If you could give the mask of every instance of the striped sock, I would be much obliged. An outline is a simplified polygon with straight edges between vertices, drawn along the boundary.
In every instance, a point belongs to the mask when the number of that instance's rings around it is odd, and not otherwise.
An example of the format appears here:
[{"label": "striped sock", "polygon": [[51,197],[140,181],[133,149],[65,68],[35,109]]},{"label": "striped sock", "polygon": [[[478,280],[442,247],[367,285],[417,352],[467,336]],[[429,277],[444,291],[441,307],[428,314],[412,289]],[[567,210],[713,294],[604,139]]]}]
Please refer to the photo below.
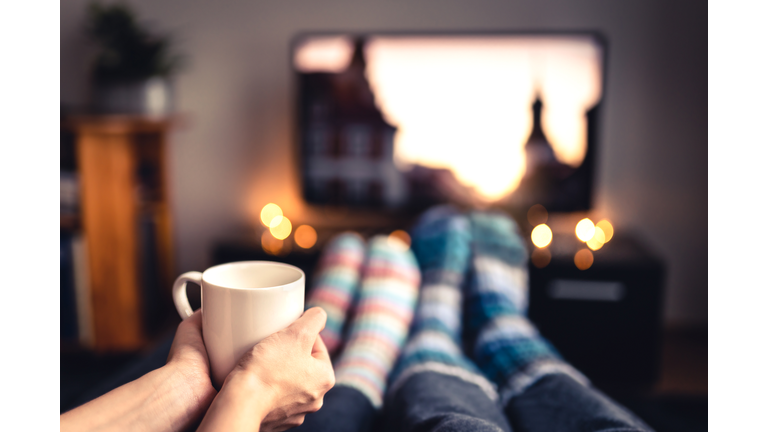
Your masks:
[{"label": "striped sock", "polygon": [[341,344],[343,327],[359,281],[362,264],[365,257],[365,242],[360,235],[350,232],[346,232],[338,235],[332,239],[324,250],[317,268],[313,285],[306,307],[308,308],[318,306],[324,309],[328,316],[325,328],[320,334],[330,354],[334,354]]},{"label": "striped sock", "polygon": [[336,364],[335,371],[337,384],[354,388],[365,394],[376,408],[380,408],[388,376],[399,354],[407,336],[417,298],[420,275],[413,254],[402,241],[381,236],[376,236],[370,240],[367,260],[363,272],[358,301],[350,328],[348,340]]},{"label": "striped sock", "polygon": [[423,372],[434,372],[454,376],[477,385],[494,401],[497,397],[493,385],[486,380],[478,369],[463,353],[461,348],[462,300],[461,288],[470,258],[470,240],[469,221],[450,207],[437,207],[424,214],[412,231],[413,248],[422,271],[422,285],[410,337],[392,377],[389,393],[394,394],[412,375]]},{"label": "striped sock", "polygon": [[545,375],[564,372],[583,384],[587,382],[586,378],[562,360],[556,350],[540,335],[535,327],[526,317],[528,294],[527,253],[515,222],[503,214],[475,212],[470,215],[472,234],[472,249],[471,280],[467,292],[467,333],[472,343],[475,362],[488,379],[497,384],[503,404]]}]

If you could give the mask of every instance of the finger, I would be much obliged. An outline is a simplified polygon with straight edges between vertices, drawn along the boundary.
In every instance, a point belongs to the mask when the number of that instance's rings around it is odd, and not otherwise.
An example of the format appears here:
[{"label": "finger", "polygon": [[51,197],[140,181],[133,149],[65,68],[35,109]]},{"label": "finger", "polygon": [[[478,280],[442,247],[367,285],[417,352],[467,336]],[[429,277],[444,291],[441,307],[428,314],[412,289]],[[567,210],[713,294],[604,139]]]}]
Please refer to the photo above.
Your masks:
[{"label": "finger", "polygon": [[195,340],[201,338],[202,332],[202,314],[200,309],[199,309],[189,317],[183,320],[178,326],[172,343],[172,347],[169,353],[168,360],[172,357],[175,351],[178,346],[190,343]]},{"label": "finger", "polygon": [[286,330],[295,334],[300,338],[307,348],[312,347],[320,331],[324,329],[327,317],[326,311],[319,307],[313,307],[304,312],[302,316],[289,326]]},{"label": "finger", "polygon": [[188,325],[195,326],[198,331],[202,332],[202,313],[201,309],[198,309],[189,317],[185,319],[182,323],[188,323]]},{"label": "finger", "polygon": [[288,418],[277,430],[280,431],[284,431],[292,428],[297,427],[302,425],[305,419],[305,412],[300,414],[294,415]]},{"label": "finger", "polygon": [[312,352],[311,354],[314,358],[322,360],[326,360],[330,361],[329,353],[320,335],[318,335],[316,339],[312,348]]},{"label": "finger", "polygon": [[202,333],[202,314],[200,309],[199,309],[190,316],[191,317],[186,318],[179,326],[177,330],[177,338],[187,340],[187,338],[200,336]]}]

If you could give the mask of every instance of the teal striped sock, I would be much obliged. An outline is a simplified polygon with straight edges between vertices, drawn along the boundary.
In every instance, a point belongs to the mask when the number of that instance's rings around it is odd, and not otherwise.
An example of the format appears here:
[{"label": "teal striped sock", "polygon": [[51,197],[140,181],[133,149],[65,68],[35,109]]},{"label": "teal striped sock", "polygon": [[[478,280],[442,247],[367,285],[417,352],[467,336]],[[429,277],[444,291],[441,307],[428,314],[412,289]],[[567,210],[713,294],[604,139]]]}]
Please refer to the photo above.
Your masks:
[{"label": "teal striped sock", "polygon": [[527,252],[514,221],[504,214],[476,212],[470,215],[472,231],[472,249],[471,280],[467,290],[467,332],[473,346],[473,359],[486,377],[498,386],[503,404],[545,375],[564,372],[583,384],[587,382],[586,378],[562,360],[557,352],[526,317],[528,294]]},{"label": "teal striped sock", "polygon": [[365,242],[361,236],[352,232],[345,232],[334,237],[324,249],[314,276],[313,286],[307,302],[306,308],[318,306],[324,309],[328,316],[325,328],[320,334],[330,354],[333,355],[341,345],[343,328],[359,282],[361,269],[365,256]]},{"label": "teal striped sock", "polygon": [[385,236],[376,236],[369,241],[368,255],[363,271],[358,300],[351,325],[347,342],[335,366],[336,380],[337,385],[352,387],[366,395],[374,407],[380,407],[387,380],[405,342],[412,319],[417,297],[420,276],[415,258],[405,243],[397,239],[391,239]]},{"label": "teal striped sock", "polygon": [[454,376],[477,385],[494,401],[497,397],[494,388],[471,361],[464,355],[461,348],[462,300],[461,288],[469,262],[470,254],[470,235],[468,219],[449,207],[438,207],[425,213],[412,231],[413,247],[422,271],[422,285],[410,337],[392,377],[392,384],[389,391],[391,395],[412,375],[423,372],[435,372]]}]

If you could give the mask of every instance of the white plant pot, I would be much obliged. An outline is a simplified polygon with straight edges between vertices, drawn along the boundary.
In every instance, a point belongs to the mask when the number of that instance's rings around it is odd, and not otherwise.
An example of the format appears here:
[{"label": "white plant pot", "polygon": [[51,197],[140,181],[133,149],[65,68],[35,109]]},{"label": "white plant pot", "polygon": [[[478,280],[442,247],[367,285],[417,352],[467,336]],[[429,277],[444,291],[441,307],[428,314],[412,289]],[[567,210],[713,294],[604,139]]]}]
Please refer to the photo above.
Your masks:
[{"label": "white plant pot", "polygon": [[157,77],[142,81],[130,83],[98,84],[93,87],[92,104],[96,112],[107,114],[126,114],[156,116],[163,116],[171,114],[173,110],[173,91],[170,79]]}]

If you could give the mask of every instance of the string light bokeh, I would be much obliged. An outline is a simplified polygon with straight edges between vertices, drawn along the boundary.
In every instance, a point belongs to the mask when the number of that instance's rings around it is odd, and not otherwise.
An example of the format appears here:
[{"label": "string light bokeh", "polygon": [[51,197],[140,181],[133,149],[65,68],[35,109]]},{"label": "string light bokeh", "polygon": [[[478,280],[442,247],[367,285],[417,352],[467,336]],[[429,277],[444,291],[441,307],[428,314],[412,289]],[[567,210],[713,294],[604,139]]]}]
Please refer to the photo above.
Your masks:
[{"label": "string light bokeh", "polygon": [[406,232],[402,230],[395,230],[388,236],[389,240],[398,243],[402,244],[409,248],[411,244],[411,239],[410,235]]},{"label": "string light bokeh", "polygon": [[263,225],[267,227],[271,227],[275,224],[279,224],[281,219],[283,215],[282,209],[278,205],[273,203],[269,203],[263,207],[260,214],[260,218]]},{"label": "string light bokeh", "polygon": [[294,235],[294,240],[299,247],[306,249],[310,249],[316,244],[317,240],[317,234],[314,228],[308,225],[301,225],[295,230]]},{"label": "string light bokeh", "polygon": [[545,224],[539,224],[533,229],[531,233],[531,237],[532,241],[537,248],[543,248],[547,246],[551,243],[553,236],[551,229]]},{"label": "string light bokeh", "polygon": [[[586,270],[592,266],[595,258],[592,252],[600,249],[614,237],[614,228],[610,221],[603,219],[595,224],[590,218],[582,218],[576,225],[574,231],[577,239],[585,244],[586,248],[582,248],[576,252],[573,259],[577,269]],[[546,208],[539,203],[529,208],[526,214],[528,222],[533,226],[530,234],[531,242],[535,246],[531,253],[531,263],[538,268],[545,268],[552,261],[552,253],[549,248],[554,240],[553,230],[546,223],[550,217]]]},{"label": "string light bokeh", "polygon": [[[260,210],[260,220],[266,229],[260,234],[260,238],[262,249],[267,253],[271,255],[285,255],[290,252],[293,244],[303,249],[311,249],[317,242],[317,233],[314,228],[308,225],[301,225],[294,232],[292,223],[288,217],[284,215],[282,208],[278,205],[274,203],[268,203]],[[289,238],[293,232],[293,241]]]},{"label": "string light bokeh", "polygon": [[574,258],[574,262],[576,266],[579,270],[585,270],[589,269],[592,265],[594,261],[594,257],[592,253],[589,249],[581,249],[575,254]]}]

